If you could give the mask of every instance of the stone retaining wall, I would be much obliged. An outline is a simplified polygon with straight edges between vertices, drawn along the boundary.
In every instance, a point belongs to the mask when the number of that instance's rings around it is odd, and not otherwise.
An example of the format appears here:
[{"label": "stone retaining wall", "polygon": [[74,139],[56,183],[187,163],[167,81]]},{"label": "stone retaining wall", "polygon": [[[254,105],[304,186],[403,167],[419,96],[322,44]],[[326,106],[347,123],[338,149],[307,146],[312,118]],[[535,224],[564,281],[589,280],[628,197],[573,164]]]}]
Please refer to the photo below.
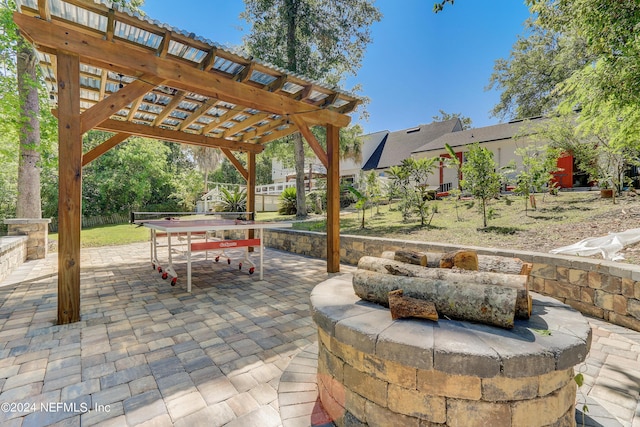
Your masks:
[{"label": "stone retaining wall", "polygon": [[[640,266],[597,259],[534,252],[458,246],[438,243],[397,240],[392,239],[341,235],[340,258],[342,263],[355,265],[362,256],[379,256],[383,251],[400,249],[429,252],[448,252],[464,248],[476,250],[480,254],[514,257],[533,263],[532,280],[532,291],[553,297],[588,315],[635,330],[640,332]],[[322,233],[283,229],[273,230],[265,230],[265,242],[267,246],[313,257],[326,259],[326,235]]]},{"label": "stone retaining wall", "polygon": [[25,236],[8,236],[0,238],[0,282],[6,278],[11,272],[27,260],[27,242],[28,238]]}]

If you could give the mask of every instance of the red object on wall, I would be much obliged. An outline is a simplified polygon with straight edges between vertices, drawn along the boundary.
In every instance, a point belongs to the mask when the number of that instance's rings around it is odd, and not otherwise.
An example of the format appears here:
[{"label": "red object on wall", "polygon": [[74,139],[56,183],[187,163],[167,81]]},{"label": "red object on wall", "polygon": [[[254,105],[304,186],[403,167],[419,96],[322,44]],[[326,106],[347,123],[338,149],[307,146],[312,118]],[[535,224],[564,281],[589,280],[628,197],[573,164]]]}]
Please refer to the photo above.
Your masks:
[{"label": "red object on wall", "polygon": [[573,188],[573,176],[574,172],[573,167],[573,155],[565,154],[557,159],[557,164],[559,171],[553,173],[553,181],[561,188]]}]

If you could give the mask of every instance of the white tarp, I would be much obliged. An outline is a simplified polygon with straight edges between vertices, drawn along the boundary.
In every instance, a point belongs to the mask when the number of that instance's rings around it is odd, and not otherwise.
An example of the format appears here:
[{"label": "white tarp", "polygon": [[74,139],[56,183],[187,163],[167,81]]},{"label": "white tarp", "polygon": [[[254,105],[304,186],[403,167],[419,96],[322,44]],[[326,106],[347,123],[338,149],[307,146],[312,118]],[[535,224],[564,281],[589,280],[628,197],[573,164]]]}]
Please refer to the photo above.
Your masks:
[{"label": "white tarp", "polygon": [[602,255],[604,259],[616,261],[624,259],[622,255],[617,253],[626,246],[640,241],[640,227],[622,232],[614,233],[610,233],[606,236],[600,237],[588,238],[571,245],[551,250],[550,253],[584,256],[589,256],[598,254]]}]

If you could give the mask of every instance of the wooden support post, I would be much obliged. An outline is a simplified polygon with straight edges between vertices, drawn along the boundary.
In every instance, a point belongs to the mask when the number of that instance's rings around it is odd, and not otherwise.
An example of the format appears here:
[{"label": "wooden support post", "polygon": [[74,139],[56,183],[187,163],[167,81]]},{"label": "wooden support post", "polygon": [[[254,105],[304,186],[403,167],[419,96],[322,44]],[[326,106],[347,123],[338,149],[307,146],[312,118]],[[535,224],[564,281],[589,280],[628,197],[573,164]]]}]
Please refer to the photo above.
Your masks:
[{"label": "wooden support post", "polygon": [[59,115],[58,119],[59,139],[59,191],[58,214],[59,223],[58,274],[58,325],[80,321],[80,246],[81,212],[82,156],[82,138],[80,114],[80,77],[79,56],[58,51],[57,59],[58,95]]},{"label": "wooden support post", "polygon": [[[257,219],[255,218],[256,212],[255,200],[256,168],[256,164],[255,153],[247,153],[247,170],[248,174],[247,178],[246,207],[247,212],[253,212],[254,216],[252,219]],[[247,238],[252,239],[255,237],[254,230],[248,230],[248,234]],[[253,252],[254,248],[249,246],[248,251]]]},{"label": "wooden support post", "polygon": [[327,178],[327,273],[340,272],[340,224],[339,220],[340,208],[339,140],[339,127],[329,124],[326,126],[327,132],[327,155],[328,159]]}]

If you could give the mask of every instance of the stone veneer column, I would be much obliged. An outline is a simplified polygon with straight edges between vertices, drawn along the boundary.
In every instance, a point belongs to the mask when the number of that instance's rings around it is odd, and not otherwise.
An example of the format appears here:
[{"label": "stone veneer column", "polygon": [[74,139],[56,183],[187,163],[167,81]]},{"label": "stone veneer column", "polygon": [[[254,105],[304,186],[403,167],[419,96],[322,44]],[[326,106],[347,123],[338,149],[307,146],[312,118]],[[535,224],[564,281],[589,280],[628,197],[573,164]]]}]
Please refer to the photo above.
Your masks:
[{"label": "stone veneer column", "polygon": [[23,235],[28,235],[27,250],[27,260],[41,259],[47,256],[48,248],[48,224],[52,221],[49,219],[15,218],[17,219],[5,219],[4,223],[8,225],[8,235],[12,236]]}]

